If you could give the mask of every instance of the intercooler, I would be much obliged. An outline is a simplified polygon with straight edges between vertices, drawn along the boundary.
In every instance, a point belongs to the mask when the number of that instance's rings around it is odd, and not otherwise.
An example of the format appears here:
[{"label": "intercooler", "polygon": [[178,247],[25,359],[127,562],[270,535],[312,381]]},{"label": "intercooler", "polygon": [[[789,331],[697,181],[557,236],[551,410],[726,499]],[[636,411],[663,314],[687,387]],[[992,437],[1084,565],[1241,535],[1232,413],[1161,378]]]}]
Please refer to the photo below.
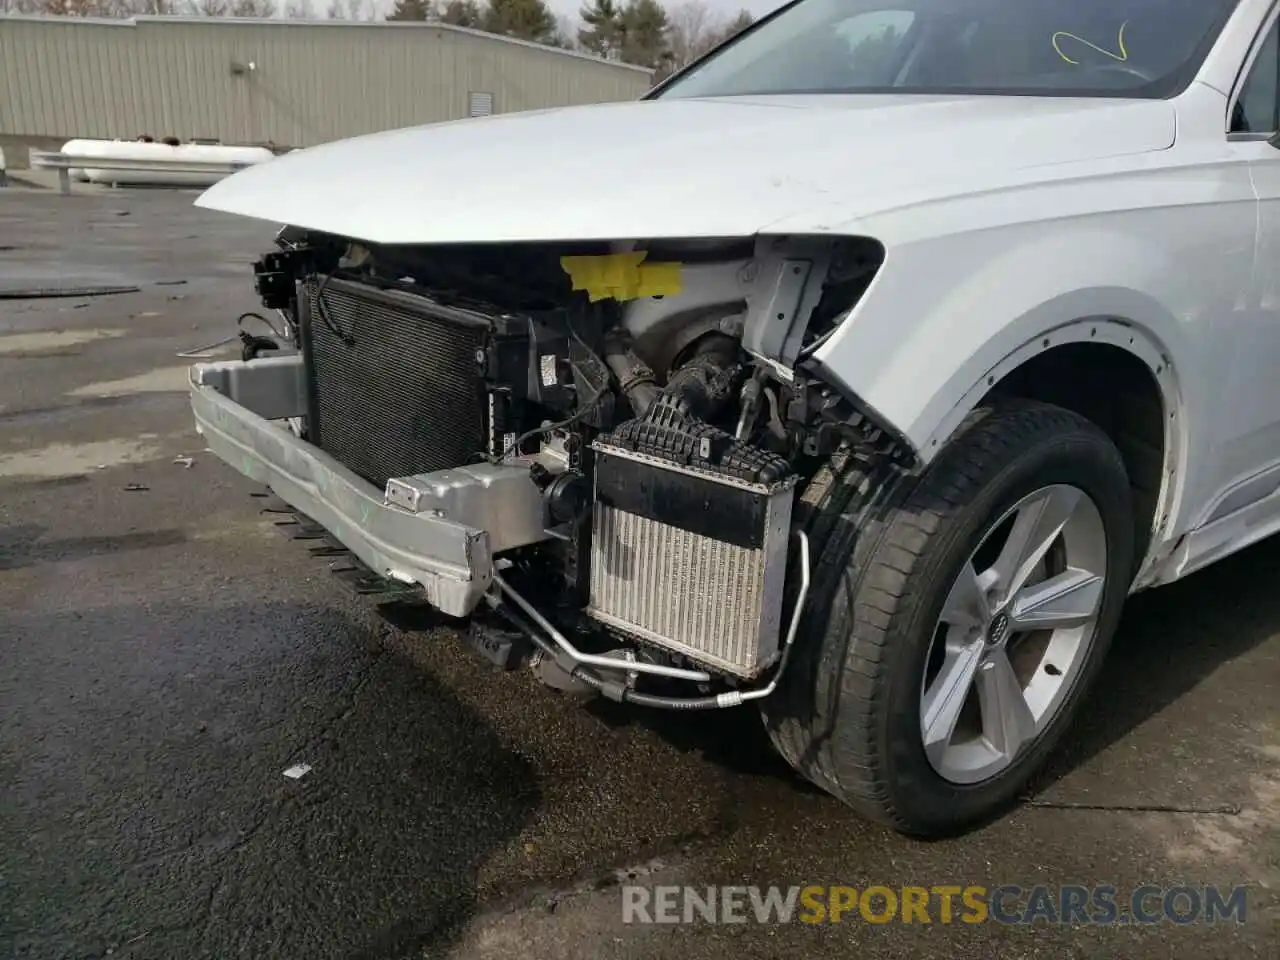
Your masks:
[{"label": "intercooler", "polygon": [[481,364],[488,325],[484,317],[449,307],[402,290],[384,289],[336,277],[307,282],[301,298],[303,345],[310,394],[307,427],[308,439],[362,477],[381,488],[390,477],[408,476],[476,462],[488,447],[486,401]]},{"label": "intercooler", "polygon": [[750,679],[770,664],[778,653],[794,481],[767,485],[747,482],[597,443],[595,469],[595,498],[591,555],[589,615],[614,628],[733,675]]}]

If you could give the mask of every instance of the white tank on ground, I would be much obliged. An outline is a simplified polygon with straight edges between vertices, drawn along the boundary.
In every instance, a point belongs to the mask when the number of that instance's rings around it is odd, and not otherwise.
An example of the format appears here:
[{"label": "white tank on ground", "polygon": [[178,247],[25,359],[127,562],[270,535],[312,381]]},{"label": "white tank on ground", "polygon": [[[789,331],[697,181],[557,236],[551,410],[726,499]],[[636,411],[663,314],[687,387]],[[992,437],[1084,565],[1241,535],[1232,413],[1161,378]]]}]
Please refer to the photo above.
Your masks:
[{"label": "white tank on ground", "polygon": [[[92,157],[133,160],[161,160],[250,164],[260,163],[274,158],[273,152],[264,147],[195,143],[174,144],[155,141],[95,140],[73,140],[64,145],[63,152]],[[89,182],[120,185],[159,185],[201,188],[211,186],[227,175],[220,172],[103,169],[86,166],[82,171],[73,167],[72,176]]]},{"label": "white tank on ground", "polygon": [[[101,156],[100,146],[114,141],[85,139],[72,139],[63,144],[60,152],[66,155],[91,156]],[[87,177],[83,168],[70,168],[68,172],[71,178],[81,182],[86,181]]]}]

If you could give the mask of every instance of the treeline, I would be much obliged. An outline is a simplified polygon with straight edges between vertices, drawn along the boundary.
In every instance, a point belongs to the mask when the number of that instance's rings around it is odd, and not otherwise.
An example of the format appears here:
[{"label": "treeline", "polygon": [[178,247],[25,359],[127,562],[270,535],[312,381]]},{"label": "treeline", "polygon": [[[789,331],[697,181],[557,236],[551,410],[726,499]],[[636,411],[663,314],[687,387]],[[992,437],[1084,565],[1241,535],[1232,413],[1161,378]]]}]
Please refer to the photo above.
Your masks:
[{"label": "treeline", "polygon": [[[716,15],[703,0],[685,0],[668,8],[656,0],[592,0],[579,11],[580,23],[555,15],[544,0],[394,0],[394,6],[385,16],[386,20],[442,22],[578,51],[652,68],[662,77],[682,67],[753,22],[746,9],[731,17]],[[0,12],[90,17],[115,17],[175,15],[221,17],[372,20],[383,19],[377,0],[283,0],[280,7],[271,0],[0,0]]]},{"label": "treeline", "polygon": [[579,11],[580,25],[575,26],[566,18],[557,18],[544,0],[397,0],[388,20],[434,20],[580,51],[652,68],[664,73],[683,66],[752,23],[752,16],[745,10],[730,18],[716,16],[702,0],[687,0],[668,9],[656,0],[593,0]]},{"label": "treeline", "polygon": [[[79,17],[122,18],[137,16],[191,16],[268,18],[279,15],[276,5],[270,0],[0,0],[0,14],[26,14]],[[292,12],[292,0],[285,16],[309,17],[308,13]]]}]

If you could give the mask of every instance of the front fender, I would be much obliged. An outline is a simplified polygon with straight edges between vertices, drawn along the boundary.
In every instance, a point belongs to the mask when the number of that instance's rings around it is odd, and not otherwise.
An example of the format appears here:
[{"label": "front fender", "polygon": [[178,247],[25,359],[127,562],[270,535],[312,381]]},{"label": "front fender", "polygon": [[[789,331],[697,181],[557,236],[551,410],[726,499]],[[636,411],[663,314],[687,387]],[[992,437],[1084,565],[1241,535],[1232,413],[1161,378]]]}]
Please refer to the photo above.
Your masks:
[{"label": "front fender", "polygon": [[1057,223],[1055,232],[1038,235],[1031,225],[890,247],[880,272],[859,305],[813,357],[825,375],[865,401],[905,437],[926,462],[968,411],[963,405],[975,388],[1000,375],[1032,344],[1054,343],[1055,332],[1081,320],[1113,319],[1133,328],[1133,344],[1116,333],[1122,347],[1132,347],[1152,366],[1174,367],[1163,379],[1170,384],[1168,400],[1195,409],[1202,405],[1204,385],[1192,370],[1184,370],[1179,358],[1189,356],[1217,308],[1249,284],[1251,256],[1237,257],[1234,271],[1225,263],[1217,276],[1187,270],[1184,264],[1202,262],[1206,251],[1187,251],[1177,258],[1134,237],[1087,229],[1065,230]]},{"label": "front fender", "polygon": [[1176,472],[1164,506],[1172,512],[1187,494],[1207,482],[1201,448],[1209,442],[1218,388],[1214,376],[1229,360],[1229,339],[1213,332],[1246,306],[1253,270],[1252,210],[1243,203],[1129,210],[1121,214],[1022,223],[887,244],[885,263],[861,301],[812,358],[824,378],[861,400],[912,447],[923,462],[929,462],[993,383],[1041,350],[1068,342],[1095,340],[1124,348],[1145,362],[1160,383],[1170,424],[1167,465]]}]

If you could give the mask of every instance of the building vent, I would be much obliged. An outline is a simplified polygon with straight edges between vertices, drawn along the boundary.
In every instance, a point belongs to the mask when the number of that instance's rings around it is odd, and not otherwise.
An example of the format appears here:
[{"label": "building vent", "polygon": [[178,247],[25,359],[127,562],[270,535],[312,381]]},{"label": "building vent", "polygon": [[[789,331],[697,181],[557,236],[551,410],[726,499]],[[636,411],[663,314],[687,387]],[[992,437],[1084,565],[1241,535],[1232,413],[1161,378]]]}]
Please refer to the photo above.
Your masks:
[{"label": "building vent", "polygon": [[493,94],[485,92],[471,92],[469,96],[468,117],[479,117],[491,115],[493,111]]}]

